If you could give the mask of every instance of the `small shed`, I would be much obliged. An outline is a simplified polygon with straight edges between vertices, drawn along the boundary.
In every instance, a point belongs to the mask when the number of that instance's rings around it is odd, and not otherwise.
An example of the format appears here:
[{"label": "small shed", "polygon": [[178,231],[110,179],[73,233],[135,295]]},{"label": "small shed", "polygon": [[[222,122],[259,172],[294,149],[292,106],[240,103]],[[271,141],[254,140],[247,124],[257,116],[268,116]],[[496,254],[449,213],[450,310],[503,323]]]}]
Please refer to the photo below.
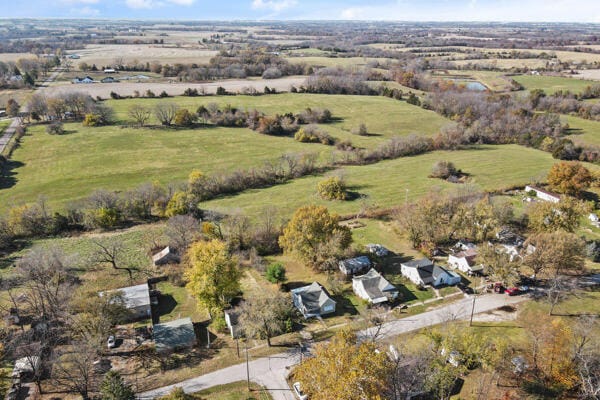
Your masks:
[{"label": "small shed", "polygon": [[226,324],[230,332],[232,338],[234,339],[238,338],[242,336],[242,330],[239,324],[239,312],[235,310],[224,311],[224,316]]},{"label": "small shed", "polygon": [[346,275],[351,275],[368,270],[371,266],[371,262],[367,256],[361,256],[355,258],[339,261],[339,270]]},{"label": "small shed", "polygon": [[191,318],[187,317],[187,318],[180,319],[164,323],[157,324],[153,326],[153,335],[157,351],[161,352],[181,350],[193,347],[196,344],[197,340],[193,324]]},{"label": "small shed", "polygon": [[179,257],[171,251],[170,247],[168,246],[162,250],[152,256],[154,266],[159,266],[171,263],[175,263],[179,262]]}]

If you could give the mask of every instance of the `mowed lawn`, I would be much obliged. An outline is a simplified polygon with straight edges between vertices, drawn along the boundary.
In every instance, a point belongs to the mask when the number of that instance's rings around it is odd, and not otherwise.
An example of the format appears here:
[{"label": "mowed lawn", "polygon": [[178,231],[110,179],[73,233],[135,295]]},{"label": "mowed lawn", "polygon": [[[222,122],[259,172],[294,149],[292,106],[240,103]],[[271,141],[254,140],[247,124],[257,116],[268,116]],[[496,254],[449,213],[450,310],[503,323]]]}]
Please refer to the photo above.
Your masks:
[{"label": "mowed lawn", "polygon": [[523,86],[528,90],[542,89],[548,94],[553,94],[558,91],[562,90],[564,91],[568,90],[574,93],[581,93],[586,87],[595,85],[597,82],[586,80],[562,77],[544,76],[518,75],[520,76],[513,76],[512,78]]},{"label": "mowed lawn", "polygon": [[[361,96],[283,93],[285,94],[258,96],[236,96],[178,97],[163,99],[129,99],[108,101],[109,105],[115,109],[117,118],[122,121],[131,121],[127,111],[135,104],[142,104],[153,108],[160,102],[171,102],[195,112],[200,105],[215,103],[224,108],[227,104],[239,109],[251,110],[255,109],[270,115],[292,113],[298,113],[308,108],[325,108],[331,111],[335,121],[321,127],[338,140],[349,140],[356,146],[371,148],[393,136],[411,134],[434,135],[444,126],[451,122],[432,111],[428,111],[401,101],[379,96]],[[371,136],[359,136],[351,133],[352,129],[358,127],[361,123],[365,123]]]},{"label": "mowed lawn", "polygon": [[271,161],[288,152],[329,152],[331,147],[318,144],[304,144],[287,137],[274,137],[259,134],[248,129],[238,128],[209,128],[190,130],[177,130],[121,128],[116,126],[85,128],[79,123],[65,124],[66,135],[46,135],[43,125],[30,128],[20,147],[14,150],[12,174],[16,181],[13,186],[0,189],[0,210],[4,211],[11,206],[35,201],[41,195],[45,196],[51,206],[63,206],[70,201],[85,197],[96,189],[119,190],[131,189],[142,183],[157,181],[164,184],[185,180],[192,169],[199,169],[206,173],[220,172],[261,165],[267,160]]},{"label": "mowed lawn", "polygon": [[339,171],[344,177],[354,197],[364,196],[364,198],[351,201],[325,201],[316,195],[316,186],[324,177],[315,176],[299,179],[286,184],[259,190],[250,190],[237,195],[217,199],[201,204],[202,208],[225,211],[235,209],[241,209],[251,216],[256,216],[268,205],[277,205],[284,215],[291,215],[296,208],[308,204],[317,204],[324,205],[341,214],[355,213],[367,206],[390,207],[402,204],[407,200],[414,201],[426,195],[433,190],[444,190],[459,189],[464,186],[436,179],[428,178],[434,163],[439,160],[451,161],[459,168],[471,175],[471,182],[475,187],[486,190],[491,190],[529,184],[533,179],[544,178],[551,166],[556,162],[549,153],[516,145],[504,146],[481,146],[476,149],[450,152],[435,152],[418,156],[402,158],[365,166],[351,166]]},{"label": "mowed lawn", "polygon": [[600,146],[600,122],[585,119],[573,116],[568,116],[564,115],[560,117],[564,122],[569,124],[571,135],[567,137],[577,144],[580,144]]}]

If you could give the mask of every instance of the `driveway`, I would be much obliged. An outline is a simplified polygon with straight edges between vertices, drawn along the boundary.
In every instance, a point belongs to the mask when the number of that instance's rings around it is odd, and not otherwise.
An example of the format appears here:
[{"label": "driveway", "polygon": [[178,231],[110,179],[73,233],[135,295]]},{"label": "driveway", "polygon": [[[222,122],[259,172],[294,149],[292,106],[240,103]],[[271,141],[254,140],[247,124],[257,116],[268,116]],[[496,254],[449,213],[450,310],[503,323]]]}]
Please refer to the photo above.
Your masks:
[{"label": "driveway", "polygon": [[[292,350],[269,357],[263,357],[249,362],[250,380],[267,388],[274,400],[293,400],[294,396],[287,385],[286,378],[290,368],[300,362],[300,355],[299,350]],[[465,320],[469,319],[473,305],[473,295],[461,300],[434,310],[398,320],[391,321],[383,325],[379,337],[391,337],[453,320]],[[159,397],[169,393],[175,387],[182,387],[186,393],[196,392],[213,386],[247,380],[246,364],[242,363],[172,385],[149,391],[139,394],[138,398],[147,399]],[[482,313],[494,310],[505,305],[510,305],[525,301],[529,297],[523,296],[510,297],[504,294],[487,294],[476,297],[474,314]],[[357,333],[359,337],[368,338],[373,332],[368,329]]]}]

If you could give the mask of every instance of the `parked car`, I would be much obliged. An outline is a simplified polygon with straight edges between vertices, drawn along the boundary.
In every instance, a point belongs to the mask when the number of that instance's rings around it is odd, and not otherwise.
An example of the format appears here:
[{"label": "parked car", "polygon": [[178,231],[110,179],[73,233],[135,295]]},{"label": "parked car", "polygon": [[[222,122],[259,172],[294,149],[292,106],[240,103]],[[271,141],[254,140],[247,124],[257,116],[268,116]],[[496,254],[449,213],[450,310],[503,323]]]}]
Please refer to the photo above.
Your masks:
[{"label": "parked car", "polygon": [[529,286],[525,285],[521,285],[523,286],[519,286],[519,288],[518,288],[520,293],[525,293],[529,292],[530,289]]},{"label": "parked car", "polygon": [[513,296],[521,294],[519,288],[515,287],[509,287],[511,288],[507,288],[505,291],[508,296]]},{"label": "parked car", "polygon": [[111,349],[116,347],[116,341],[115,336],[111,335],[108,338],[107,342],[107,346],[110,350]]},{"label": "parked car", "polygon": [[501,282],[497,282],[493,284],[493,289],[495,293],[504,293],[505,289],[505,288]]},{"label": "parked car", "polygon": [[299,400],[308,400],[308,395],[307,395],[302,392],[300,382],[295,382],[293,385],[293,389],[294,393]]},{"label": "parked car", "polygon": [[459,283],[457,286],[461,291],[467,294],[473,294],[474,292],[474,290],[470,287],[462,283]]}]

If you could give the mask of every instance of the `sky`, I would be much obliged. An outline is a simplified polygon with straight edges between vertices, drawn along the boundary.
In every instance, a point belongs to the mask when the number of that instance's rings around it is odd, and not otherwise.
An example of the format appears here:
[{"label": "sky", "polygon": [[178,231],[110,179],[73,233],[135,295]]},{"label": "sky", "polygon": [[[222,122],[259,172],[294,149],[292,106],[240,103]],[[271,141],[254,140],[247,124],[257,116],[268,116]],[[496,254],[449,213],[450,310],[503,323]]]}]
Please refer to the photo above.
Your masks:
[{"label": "sky", "polygon": [[16,0],[0,0],[3,17],[29,17],[36,18],[45,17],[133,19],[211,20],[385,20],[408,21],[516,21],[543,22],[587,22],[600,23],[600,0],[328,0],[229,0],[225,1],[205,0],[29,0],[21,2],[18,7],[8,7]]}]

